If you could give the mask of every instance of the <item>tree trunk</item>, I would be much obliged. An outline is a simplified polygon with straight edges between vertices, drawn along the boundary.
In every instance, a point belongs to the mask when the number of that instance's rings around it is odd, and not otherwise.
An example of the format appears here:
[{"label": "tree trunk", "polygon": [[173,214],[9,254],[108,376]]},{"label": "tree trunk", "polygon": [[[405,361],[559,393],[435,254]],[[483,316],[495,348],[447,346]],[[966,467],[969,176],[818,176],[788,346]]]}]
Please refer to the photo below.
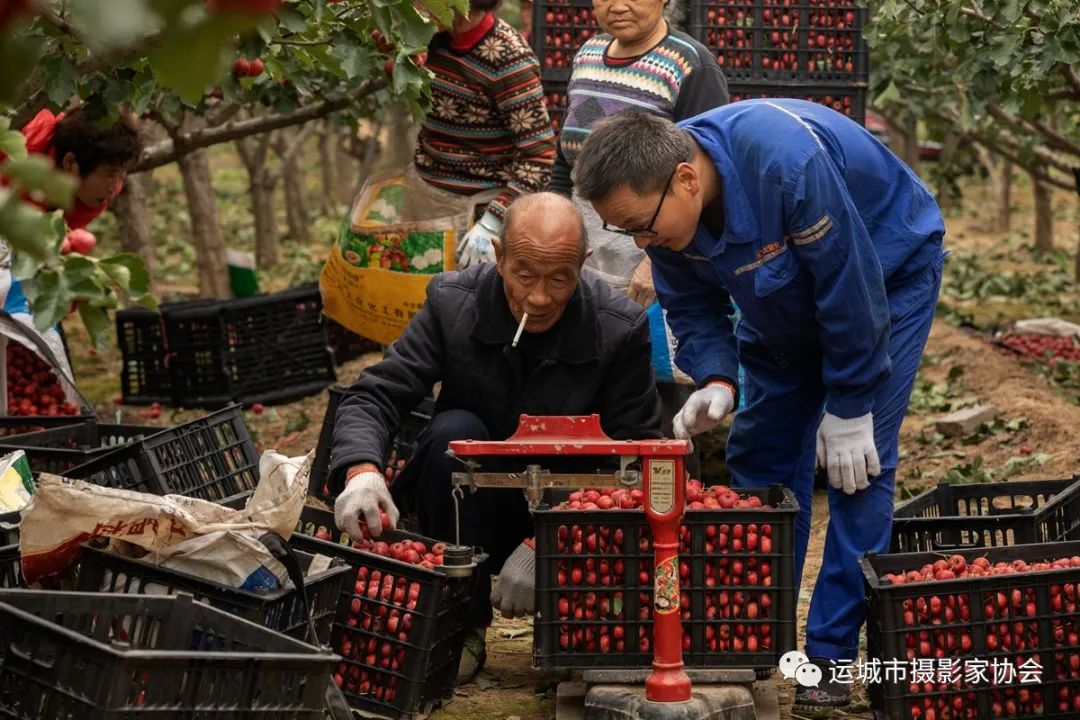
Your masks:
[{"label": "tree trunk", "polygon": [[210,298],[223,298],[231,294],[226,261],[226,246],[218,218],[210,168],[206,150],[199,150],[179,157],[178,163],[181,174],[190,217],[192,241],[196,251],[200,296]]},{"label": "tree trunk", "polygon": [[287,220],[289,236],[295,241],[306,241],[309,234],[309,215],[308,205],[303,185],[303,175],[295,154],[284,163],[282,168]]},{"label": "tree trunk", "polygon": [[[937,173],[938,179],[936,193],[938,203],[942,210],[946,210],[954,205],[957,198],[954,187],[950,186],[946,177],[946,173]],[[938,164],[944,167],[951,163],[958,149],[960,137],[958,133],[947,132],[943,139]],[[916,144],[916,153],[919,151]]]},{"label": "tree trunk", "polygon": [[905,118],[894,122],[890,119],[887,123],[887,131],[890,142],[890,147],[897,156],[916,173],[919,173],[920,165],[916,122]]},{"label": "tree trunk", "polygon": [[337,184],[336,196],[339,203],[350,207],[355,198],[357,186],[357,160],[350,152],[351,136],[357,132],[357,127],[354,123],[335,133],[335,172]]},{"label": "tree trunk", "polygon": [[336,128],[329,120],[325,120],[319,135],[319,143],[321,178],[322,187],[321,210],[324,217],[337,218],[340,212],[337,201],[338,195],[336,164],[334,155]]},{"label": "tree trunk", "polygon": [[388,135],[388,149],[389,169],[402,169],[411,162],[413,157],[418,129],[412,119],[407,108],[403,105],[387,107],[385,119],[386,126],[389,130]]},{"label": "tree trunk", "polygon": [[123,190],[110,206],[117,219],[123,250],[137,255],[143,262],[149,272],[152,282],[154,275],[154,256],[149,214],[147,207],[147,195],[151,172],[130,174],[126,179]]},{"label": "tree trunk", "polygon": [[274,183],[267,183],[263,178],[253,179],[250,187],[254,222],[256,257],[256,265],[260,270],[275,266],[279,260],[279,252],[278,233],[274,203]]},{"label": "tree trunk", "polygon": [[1033,178],[1035,213],[1035,248],[1037,253],[1049,253],[1053,251],[1053,222],[1052,189],[1047,185],[1038,181]]},{"label": "tree trunk", "polygon": [[1013,163],[1009,160],[1002,158],[998,161],[996,169],[992,172],[994,183],[996,203],[995,222],[995,228],[998,233],[1008,233],[1011,226],[1011,188],[1014,168]]}]

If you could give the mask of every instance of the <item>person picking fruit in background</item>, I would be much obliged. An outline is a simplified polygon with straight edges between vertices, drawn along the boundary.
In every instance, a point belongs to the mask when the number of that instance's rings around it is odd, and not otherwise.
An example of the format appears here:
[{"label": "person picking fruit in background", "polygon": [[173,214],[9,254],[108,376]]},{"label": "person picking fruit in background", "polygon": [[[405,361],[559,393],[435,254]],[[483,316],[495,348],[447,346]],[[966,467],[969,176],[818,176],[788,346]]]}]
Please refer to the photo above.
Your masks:
[{"label": "person picking fruit in background", "polygon": [[[71,207],[64,211],[64,218],[69,230],[61,245],[61,253],[74,252],[88,255],[93,249],[97,241],[86,227],[103,212],[121,191],[127,170],[136,162],[142,151],[141,139],[133,121],[125,113],[115,122],[99,122],[91,118],[81,106],[68,112],[56,114],[47,109],[42,110],[22,128],[28,153],[48,156],[55,168],[76,177],[77,183]],[[12,258],[7,243],[0,237],[0,296],[5,311],[35,332],[29,304],[19,282],[12,277],[10,266]],[[57,329],[51,329],[41,334],[57,358],[67,359],[62,338]],[[8,180],[0,175],[0,184],[6,185]],[[64,372],[71,377],[70,367],[64,367]],[[35,202],[46,210],[56,209]],[[0,152],[0,160],[7,158]]]},{"label": "person picking fruit in background", "polygon": [[[364,525],[379,536],[384,512],[389,526],[397,523],[398,504],[415,506],[422,534],[446,542],[457,542],[451,474],[463,467],[445,454],[449,441],[467,439],[505,440],[516,431],[520,415],[599,415],[606,434],[617,439],[659,438],[659,407],[651,364],[648,320],[641,308],[597,278],[580,275],[588,240],[582,216],[569,200],[548,192],[521,197],[510,207],[495,247],[497,262],[435,276],[427,287],[427,301],[379,363],[366,369],[343,398],[336,415],[328,478],[339,528],[358,538]],[[461,544],[482,547],[489,555],[471,602],[470,619],[476,631],[467,637],[458,680],[469,681],[485,661],[485,630],[492,618],[492,602],[508,617],[534,613],[535,555],[527,541],[534,527],[522,492],[484,487],[464,496],[460,505]],[[442,382],[433,419],[419,439],[417,449],[389,491],[382,470],[400,421],[428,395],[436,382]],[[506,470],[522,470],[526,461],[518,457]],[[495,459],[484,458],[484,470],[497,470]],[[498,584],[491,593],[490,575],[499,574]]]},{"label": "person picking fruit in background", "polygon": [[[617,232],[609,231],[588,202],[574,195],[572,169],[592,126],[604,119],[625,110],[648,108],[653,114],[678,122],[729,102],[727,82],[712,53],[706,47],[683,32],[670,27],[663,13],[668,0],[594,0],[593,8],[602,32],[587,41],[575,55],[567,91],[569,103],[557,146],[557,155],[548,189],[572,198],[586,219],[592,252],[585,266],[600,275],[609,285],[647,308],[655,303],[651,261],[646,253]],[[654,354],[668,346],[668,352],[658,355],[657,370],[662,407],[662,426],[665,434],[671,434],[674,415],[694,389],[688,378],[672,366],[668,338],[672,338],[658,306],[649,313],[654,327]],[[686,469],[694,477],[700,476],[696,455],[690,455]]]},{"label": "person picking fruit in background", "polygon": [[537,57],[518,31],[494,15],[500,0],[471,0],[468,16],[456,14],[452,26],[437,33],[430,43],[425,65],[434,75],[431,85],[431,109],[421,124],[414,159],[415,172],[429,185],[452,194],[473,196],[475,224],[465,234],[456,250],[458,268],[494,260],[493,241],[498,237],[507,208],[519,196],[545,188],[555,156],[554,135],[544,101]]},{"label": "person picking fruit in background", "polygon": [[[652,258],[657,294],[678,341],[676,361],[699,386],[673,420],[675,437],[688,438],[713,429],[737,406],[737,366],[745,368],[747,405],[734,415],[726,452],[734,488],[763,487],[780,481],[794,492],[801,508],[796,525],[796,589],[801,577],[809,536],[815,463],[828,470],[830,515],[822,565],[810,605],[805,653],[826,677],[819,686],[796,688],[794,711],[812,713],[850,703],[850,685],[833,682],[828,661],[855,660],[866,610],[860,556],[889,550],[900,429],[933,318],[942,276],[944,221],[934,197],[915,174],[873,136],[846,116],[812,102],[779,100],[748,100],[716,109],[679,124],[641,111],[620,114],[594,127],[575,165],[575,185],[609,227],[621,228]],[[729,319],[733,300],[743,313],[736,327]]]}]

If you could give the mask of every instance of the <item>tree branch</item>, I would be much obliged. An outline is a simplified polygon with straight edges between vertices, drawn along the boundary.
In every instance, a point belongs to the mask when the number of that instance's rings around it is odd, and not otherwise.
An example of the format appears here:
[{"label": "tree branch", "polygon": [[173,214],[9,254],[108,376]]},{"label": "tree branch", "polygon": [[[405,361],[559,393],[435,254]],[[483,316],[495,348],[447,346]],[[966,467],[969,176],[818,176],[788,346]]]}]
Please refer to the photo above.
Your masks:
[{"label": "tree branch", "polygon": [[303,106],[288,115],[271,115],[243,120],[234,120],[212,128],[201,128],[150,147],[146,150],[131,172],[136,172],[162,166],[175,161],[188,152],[241,138],[287,127],[305,124],[311,120],[323,117],[344,109],[358,100],[385,87],[389,81],[384,78],[365,81],[350,94],[340,98],[322,101]]},{"label": "tree branch", "polygon": [[274,44],[284,46],[296,46],[301,47],[331,45],[331,40],[296,40],[276,39],[278,40],[273,40],[268,44]]},{"label": "tree branch", "polygon": [[1021,132],[1026,132],[1042,136],[1048,146],[1068,154],[1080,157],[1080,146],[1073,142],[1065,136],[1038,120],[1028,120],[1010,113],[996,103],[990,103],[987,107],[988,112],[994,117]]},{"label": "tree branch", "polygon": [[1060,68],[1067,84],[1072,88],[1075,93],[1080,94],[1080,73],[1078,73],[1076,69],[1069,65],[1063,63]]},{"label": "tree branch", "polygon": [[1069,88],[1059,88],[1049,91],[1046,95],[1046,99],[1049,101],[1067,100],[1080,101],[1080,90],[1073,90]]}]

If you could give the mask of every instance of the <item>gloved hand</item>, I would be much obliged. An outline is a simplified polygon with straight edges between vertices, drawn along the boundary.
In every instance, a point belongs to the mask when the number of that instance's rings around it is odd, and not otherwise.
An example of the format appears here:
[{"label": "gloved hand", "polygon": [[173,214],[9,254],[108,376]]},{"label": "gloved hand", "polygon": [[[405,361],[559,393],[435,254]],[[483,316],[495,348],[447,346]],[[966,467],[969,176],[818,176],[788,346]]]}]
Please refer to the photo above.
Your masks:
[{"label": "gloved hand", "polygon": [[714,381],[693,393],[673,419],[673,431],[676,439],[687,439],[715,428],[734,407],[734,393],[727,383]]},{"label": "gloved hand", "polygon": [[868,477],[881,475],[880,463],[874,439],[873,413],[846,420],[826,412],[818,429],[816,454],[818,466],[827,469],[829,485],[849,495],[869,487]]},{"label": "gloved hand", "polygon": [[466,234],[457,249],[456,256],[457,267],[461,269],[484,262],[493,262],[495,258],[493,241],[497,239],[502,227],[502,221],[488,210],[481,218]]},{"label": "gloved hand", "polygon": [[492,605],[497,608],[504,617],[511,618],[530,615],[535,612],[535,550],[525,541],[509,557],[504,564],[491,595]]},{"label": "gloved hand", "polygon": [[382,533],[382,523],[380,519],[380,508],[387,514],[391,528],[395,527],[398,521],[399,513],[391,497],[382,473],[369,470],[362,470],[350,476],[343,490],[334,503],[335,520],[338,528],[346,532],[352,539],[358,539],[364,536],[359,521],[363,519],[371,535],[377,537]]}]

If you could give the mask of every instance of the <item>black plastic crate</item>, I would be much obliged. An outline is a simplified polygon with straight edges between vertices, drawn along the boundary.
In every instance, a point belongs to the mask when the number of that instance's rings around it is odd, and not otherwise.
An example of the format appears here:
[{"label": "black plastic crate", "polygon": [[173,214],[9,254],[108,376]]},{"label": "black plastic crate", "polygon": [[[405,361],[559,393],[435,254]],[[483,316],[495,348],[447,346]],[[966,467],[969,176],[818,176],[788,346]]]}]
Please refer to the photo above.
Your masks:
[{"label": "black plastic crate", "polygon": [[217,501],[254,488],[259,480],[259,457],[243,419],[240,407],[234,405],[206,416],[135,441],[69,470],[65,473],[67,477],[82,479],[98,485],[161,494],[176,494]]},{"label": "black plastic crate", "polygon": [[0,588],[8,589],[13,588],[20,588],[24,586],[21,570],[21,556],[18,544],[17,543],[0,547]]},{"label": "black plastic crate", "polygon": [[45,473],[62,474],[72,468],[90,461],[136,439],[155,434],[161,431],[161,427],[134,425],[100,424],[95,420],[89,420],[82,423],[6,437],[0,440],[0,456],[16,450],[23,450],[34,474]]},{"label": "black plastic crate", "polygon": [[117,720],[143,717],[164,720],[187,718],[273,719],[322,720],[326,688],[336,656],[183,597],[157,597],[8,590],[0,592],[0,717],[42,720]]},{"label": "black plastic crate", "polygon": [[170,403],[173,399],[168,367],[169,360],[163,321],[160,313],[143,308],[129,308],[116,312],[117,340],[122,359],[121,371],[121,396],[125,404],[146,405],[156,402]]},{"label": "black plastic crate", "polygon": [[1066,479],[1035,481],[1019,481],[977,484],[950,484],[944,482],[895,507],[892,529],[891,552],[951,551],[955,549],[1080,540],[1080,477]]},{"label": "black plastic crate", "polygon": [[730,83],[729,87],[731,102],[737,102],[741,100],[760,98],[786,98],[803,99],[824,105],[846,115],[860,124],[865,125],[866,109],[866,92],[863,88],[787,85],[772,85],[741,83]]},{"label": "black plastic crate", "polygon": [[540,63],[541,76],[546,89],[549,81],[565,83],[569,80],[575,55],[583,44],[601,31],[593,10],[593,0],[539,0],[533,3],[534,16],[531,37],[532,46]]},{"label": "black plastic crate", "polygon": [[564,122],[569,102],[569,98],[567,93],[568,85],[567,81],[544,81],[544,99],[555,133],[559,132]]},{"label": "black plastic crate", "polygon": [[[335,386],[328,389],[327,407],[317,444],[310,474],[309,492],[319,497],[328,498],[328,488],[330,457],[333,440],[333,432],[336,413],[342,399],[348,392],[348,387]],[[430,422],[434,414],[434,397],[428,397],[404,419],[394,435],[390,457],[387,458],[387,482],[392,482],[398,472],[411,457],[420,434]]]},{"label": "black plastic crate", "polygon": [[365,354],[380,351],[383,347],[378,343],[358,335],[334,320],[324,315],[322,321],[326,329],[328,343],[332,353],[334,364],[340,365],[360,357]]},{"label": "black plastic crate", "polygon": [[[166,594],[189,593],[199,600],[268,628],[302,640],[308,638],[308,625],[301,598],[293,587],[267,592],[252,592],[224,586],[184,573],[88,546],[84,546],[74,567],[77,591],[137,594]],[[341,562],[334,562],[331,567],[306,577],[305,584],[313,620],[320,643],[326,643],[342,583],[348,570]],[[315,556],[306,552],[296,552],[302,568],[306,572]]]},{"label": "black plastic crate", "polygon": [[96,415],[88,412],[83,414],[71,416],[0,416],[0,438],[10,436],[67,426],[97,419]]},{"label": "black plastic crate", "polygon": [[[799,508],[791,492],[778,485],[758,490],[737,490],[741,495],[757,497],[773,509],[687,510],[680,533],[680,573],[684,660],[687,667],[773,669],[782,655],[795,647],[795,596],[793,524]],[[652,614],[654,557],[649,527],[643,510],[574,511],[553,509],[536,511],[537,617],[534,623],[534,664],[539,667],[576,668],[601,667],[648,667],[654,659]],[[754,548],[717,547],[726,524],[731,542],[738,531],[748,538],[753,524],[758,539]],[[725,576],[740,583],[721,584]],[[590,609],[598,620],[586,619]],[[768,547],[762,547],[768,532]]]},{"label": "black plastic crate", "polygon": [[[1030,564],[1080,556],[1080,541],[962,550],[949,557],[939,553],[912,553],[862,557],[860,561],[868,589],[867,642],[868,656],[887,664],[894,661],[907,668],[905,675],[883,676],[883,682],[869,684],[871,702],[879,718],[890,720],[930,717],[931,708],[937,717],[955,720],[979,720],[992,717],[1039,717],[1054,720],[1076,720],[1080,710],[1080,565],[1020,574],[996,575],[893,584],[886,575],[901,575],[939,560],[947,563],[958,555],[969,565],[984,560],[991,565],[1023,560]],[[937,668],[944,658],[957,663],[962,671],[961,682],[938,682],[914,675],[919,666]],[[985,681],[967,673],[974,662],[1014,666],[1016,675],[995,677],[984,669]],[[1022,665],[1035,670],[1033,662],[1042,667],[1037,683],[1020,682]]]},{"label": "black plastic crate", "polygon": [[[289,542],[308,552],[337,556],[352,569],[343,585],[331,638],[331,649],[343,656],[335,677],[352,708],[383,717],[403,720],[428,711],[453,695],[457,669],[468,624],[468,607],[476,577],[474,567],[485,558],[466,548],[449,548],[446,558],[454,556],[463,564],[432,570],[352,548],[349,537],[335,528],[333,513],[305,506],[297,531]],[[418,535],[399,531],[385,531],[377,540],[390,544],[403,541],[420,541],[430,549],[437,541]],[[326,528],[333,540],[324,541],[309,537]]]},{"label": "black plastic crate", "polygon": [[322,391],[336,379],[332,355],[328,347],[325,326],[321,323],[322,301],[316,284],[268,295],[178,306],[163,313],[169,356],[170,381],[175,401],[182,407],[219,407],[236,401],[242,404],[287,402]]},{"label": "black plastic crate", "polygon": [[869,51],[863,35],[869,12],[852,0],[805,0],[783,4],[778,0],[697,0],[691,3],[691,34],[715,53],[718,63],[730,83],[791,82],[865,87],[869,78]]}]

